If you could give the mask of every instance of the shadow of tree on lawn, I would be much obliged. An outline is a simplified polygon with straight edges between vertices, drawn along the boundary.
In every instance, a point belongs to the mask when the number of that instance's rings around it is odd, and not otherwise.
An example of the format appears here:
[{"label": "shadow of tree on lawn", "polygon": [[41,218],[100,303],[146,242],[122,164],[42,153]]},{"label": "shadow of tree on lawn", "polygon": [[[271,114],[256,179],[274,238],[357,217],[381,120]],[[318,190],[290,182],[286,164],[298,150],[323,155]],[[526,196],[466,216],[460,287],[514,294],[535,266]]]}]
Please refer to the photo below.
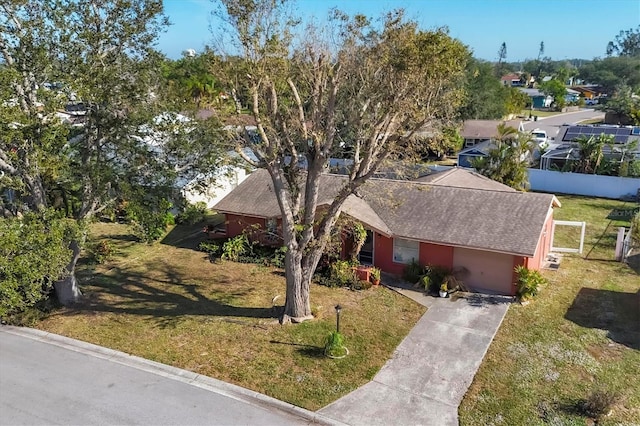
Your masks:
[{"label": "shadow of tree on lawn", "polygon": [[630,256],[628,256],[626,261],[628,265],[636,274],[640,275],[640,248],[635,248]]},{"label": "shadow of tree on lawn", "polygon": [[[202,285],[191,283],[174,268],[162,262],[144,265],[149,272],[140,272],[116,266],[104,273],[92,271],[83,273],[81,278],[91,286],[84,299],[73,308],[68,314],[80,313],[88,311],[118,313],[154,317],[160,321],[173,322],[176,317],[187,316],[211,316],[261,318],[276,318],[277,312],[272,306],[264,307],[253,307],[237,306],[233,304],[237,299],[249,294],[254,289],[250,287],[240,289],[229,287],[223,287],[218,292],[215,288],[207,295],[202,293]],[[216,280],[217,284],[224,286],[224,280]]]},{"label": "shadow of tree on lawn", "polygon": [[606,330],[610,339],[633,349],[640,350],[640,290],[635,293],[626,293],[600,289],[582,288],[565,314],[565,318],[582,327],[594,328]]}]

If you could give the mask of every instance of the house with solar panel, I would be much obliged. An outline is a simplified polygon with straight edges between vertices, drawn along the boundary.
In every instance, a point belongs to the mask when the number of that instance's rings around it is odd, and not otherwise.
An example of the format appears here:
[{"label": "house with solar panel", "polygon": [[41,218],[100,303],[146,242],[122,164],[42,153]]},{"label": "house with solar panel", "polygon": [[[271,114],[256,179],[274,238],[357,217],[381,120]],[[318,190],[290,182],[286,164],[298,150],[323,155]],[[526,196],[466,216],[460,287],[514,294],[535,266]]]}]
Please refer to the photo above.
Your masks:
[{"label": "house with solar panel", "polygon": [[610,160],[615,159],[622,163],[636,160],[640,160],[640,126],[596,125],[562,125],[559,130],[558,134],[553,142],[549,144],[548,150],[540,158],[540,170],[568,170],[573,162],[579,161],[581,157],[580,147],[576,140],[581,137],[598,137],[603,134],[612,137],[612,144],[603,146],[603,156]]}]

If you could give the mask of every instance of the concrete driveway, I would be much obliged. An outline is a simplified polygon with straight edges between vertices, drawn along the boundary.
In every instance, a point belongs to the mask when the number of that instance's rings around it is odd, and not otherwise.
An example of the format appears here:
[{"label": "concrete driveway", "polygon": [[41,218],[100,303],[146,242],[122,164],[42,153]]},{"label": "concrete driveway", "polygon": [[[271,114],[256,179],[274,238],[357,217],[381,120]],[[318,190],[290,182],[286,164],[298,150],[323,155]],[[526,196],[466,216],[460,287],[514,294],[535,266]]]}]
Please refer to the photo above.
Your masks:
[{"label": "concrete driveway", "polygon": [[353,425],[387,425],[392,424],[415,425],[458,425],[457,410],[511,302],[511,297],[471,294],[457,300],[434,298],[409,289],[395,289],[430,308],[398,347],[393,356],[383,367],[371,382],[318,411],[322,415]]}]

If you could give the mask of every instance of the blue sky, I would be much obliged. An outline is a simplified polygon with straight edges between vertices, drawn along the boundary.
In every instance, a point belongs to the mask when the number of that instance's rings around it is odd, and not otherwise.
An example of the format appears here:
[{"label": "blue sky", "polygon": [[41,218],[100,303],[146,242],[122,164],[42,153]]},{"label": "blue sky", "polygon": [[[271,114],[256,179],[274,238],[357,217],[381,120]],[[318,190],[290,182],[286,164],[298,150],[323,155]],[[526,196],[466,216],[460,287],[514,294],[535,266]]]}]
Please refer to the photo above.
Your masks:
[{"label": "blue sky", "polygon": [[[544,40],[545,54],[555,60],[574,58],[590,59],[604,56],[607,43],[621,31],[637,27],[640,23],[640,0],[417,0],[297,0],[297,8],[302,16],[326,17],[329,8],[336,7],[350,14],[361,13],[373,18],[379,17],[383,12],[397,8],[404,8],[410,18],[415,19],[424,30],[442,26],[449,26],[451,36],[459,39],[473,50],[475,57],[495,61],[502,41],[507,43],[507,61],[515,61],[537,58],[540,42]],[[164,0],[165,10],[172,24],[159,40],[158,48],[170,58],[178,58],[185,49],[192,48],[200,53],[207,44],[212,45],[212,34],[210,30],[211,12],[215,6],[210,0]]]}]

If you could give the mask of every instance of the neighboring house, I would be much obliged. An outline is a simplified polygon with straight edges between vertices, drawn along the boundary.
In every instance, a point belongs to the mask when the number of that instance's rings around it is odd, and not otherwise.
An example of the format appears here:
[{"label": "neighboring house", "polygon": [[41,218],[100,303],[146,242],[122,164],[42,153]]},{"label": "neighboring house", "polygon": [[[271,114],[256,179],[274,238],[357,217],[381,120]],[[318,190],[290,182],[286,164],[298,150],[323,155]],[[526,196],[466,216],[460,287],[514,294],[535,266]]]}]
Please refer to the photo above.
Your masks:
[{"label": "neighboring house", "polygon": [[602,134],[613,136],[613,142],[612,146],[603,146],[603,157],[610,159],[615,158],[621,161],[631,159],[640,159],[640,126],[594,125],[563,125],[560,128],[553,144],[550,144],[549,150],[542,155],[540,163],[540,169],[563,169],[567,162],[580,160],[580,152],[579,145],[576,141],[577,138],[582,136],[589,137],[593,136],[596,137]]},{"label": "neighboring house", "polygon": [[511,73],[501,77],[501,82],[504,86],[513,87],[521,87],[525,85],[522,81],[520,75],[516,73]]},{"label": "neighboring house", "polygon": [[507,121],[495,120],[468,120],[463,123],[463,127],[460,133],[462,138],[464,139],[464,147],[467,148],[489,140],[494,139],[498,136],[498,132],[497,128],[499,124],[504,124],[508,127],[512,127],[520,132],[524,132],[524,127],[521,120],[511,120]]},{"label": "neighboring house", "polygon": [[190,204],[203,203],[210,209],[232,191],[236,187],[246,179],[250,172],[248,169],[236,166],[224,166],[215,173],[207,176],[203,175],[198,175],[193,179],[188,181],[184,180],[178,180],[177,185],[183,198]]},{"label": "neighboring house", "polygon": [[496,147],[492,140],[487,140],[480,143],[470,147],[464,149],[458,153],[457,160],[457,166],[469,168],[473,168],[472,161],[477,158],[481,157],[485,157],[489,155],[489,151]]},{"label": "neighboring house", "polygon": [[447,170],[427,175],[415,180],[417,182],[427,183],[432,185],[461,188],[468,188],[488,190],[507,191],[515,192],[516,190],[504,184],[493,180],[474,171],[458,167],[454,167]]},{"label": "neighboring house", "polygon": [[[373,264],[386,272],[400,275],[411,260],[465,271],[464,283],[470,288],[487,292],[513,295],[515,291],[514,267],[520,265],[539,270],[550,249],[552,237],[553,208],[561,205],[552,194],[525,193],[489,184],[485,179],[464,171],[457,170],[441,177],[433,176],[430,182],[402,181],[372,178],[359,189],[357,195],[350,195],[343,205],[342,212],[363,224],[368,233],[367,241],[360,253],[360,262]],[[226,215],[226,235],[232,237],[248,229],[253,239],[272,244],[282,244],[279,234],[281,225],[279,208],[268,173],[261,169],[253,173],[241,184],[214,207],[217,211]],[[330,204],[347,180],[346,176],[325,174],[322,178],[318,199],[319,209]],[[464,182],[473,187],[458,187]]]},{"label": "neighboring house", "polygon": [[566,91],[567,92],[565,96],[565,102],[569,103],[578,102],[578,101],[580,97],[580,92],[569,88],[567,88]]},{"label": "neighboring house", "polygon": [[571,87],[571,89],[580,93],[583,98],[587,99],[595,99],[602,95],[601,88],[596,85],[577,85]]},{"label": "neighboring house", "polygon": [[554,100],[552,96],[546,95],[537,89],[521,88],[519,89],[531,98],[533,108],[546,108],[550,107]]}]

